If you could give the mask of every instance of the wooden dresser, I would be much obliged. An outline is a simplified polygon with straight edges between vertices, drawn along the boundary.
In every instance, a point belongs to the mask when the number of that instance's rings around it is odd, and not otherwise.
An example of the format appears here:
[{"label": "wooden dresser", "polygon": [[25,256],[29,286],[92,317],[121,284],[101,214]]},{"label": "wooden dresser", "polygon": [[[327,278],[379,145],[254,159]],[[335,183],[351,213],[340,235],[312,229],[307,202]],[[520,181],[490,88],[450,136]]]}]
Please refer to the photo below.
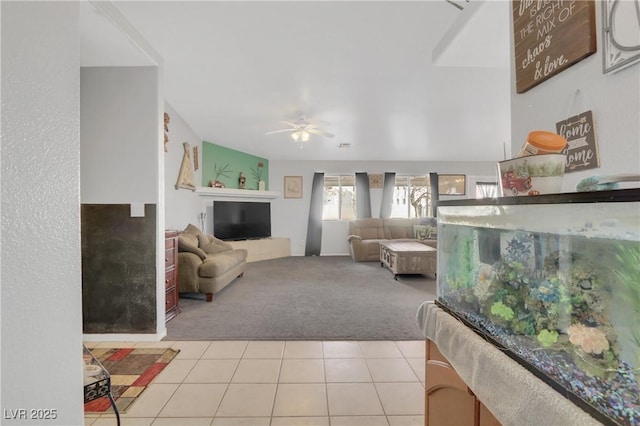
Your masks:
[{"label": "wooden dresser", "polygon": [[165,304],[166,314],[165,318],[167,323],[179,313],[178,296],[178,288],[177,284],[178,278],[178,259],[178,231],[165,231]]}]

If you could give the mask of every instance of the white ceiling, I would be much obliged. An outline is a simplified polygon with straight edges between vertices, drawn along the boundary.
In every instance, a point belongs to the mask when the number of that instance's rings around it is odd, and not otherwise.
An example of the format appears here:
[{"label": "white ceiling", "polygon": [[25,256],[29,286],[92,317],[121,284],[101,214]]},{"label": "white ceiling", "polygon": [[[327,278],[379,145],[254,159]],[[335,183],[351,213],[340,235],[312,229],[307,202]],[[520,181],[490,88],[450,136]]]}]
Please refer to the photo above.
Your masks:
[{"label": "white ceiling", "polygon": [[[202,139],[273,160],[360,160],[495,161],[503,159],[503,144],[510,145],[508,37],[508,1],[472,2],[462,12],[443,0],[401,2],[397,1],[260,1],[256,2],[180,1],[113,2],[114,6],[164,60],[164,97]],[[91,3],[81,9],[82,65],[140,65],[152,62],[146,54],[135,58],[136,48],[118,46],[114,40],[132,38],[121,30],[105,29],[110,21],[91,11]],[[263,133],[285,127],[279,120],[293,121],[302,115],[315,122],[328,122],[323,127],[337,137],[330,139],[314,136],[302,149],[285,133],[267,136]],[[338,143],[351,143],[351,149],[338,149]]]}]

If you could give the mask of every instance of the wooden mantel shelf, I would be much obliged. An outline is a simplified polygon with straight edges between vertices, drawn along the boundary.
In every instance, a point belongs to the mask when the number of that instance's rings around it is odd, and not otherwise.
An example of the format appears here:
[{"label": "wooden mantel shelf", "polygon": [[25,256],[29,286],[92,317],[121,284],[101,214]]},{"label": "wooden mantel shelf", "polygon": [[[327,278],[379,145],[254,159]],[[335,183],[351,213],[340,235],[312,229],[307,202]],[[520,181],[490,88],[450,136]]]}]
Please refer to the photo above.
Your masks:
[{"label": "wooden mantel shelf", "polygon": [[265,191],[241,189],[227,188],[197,187],[195,191],[200,197],[215,198],[244,198],[267,199],[275,199],[280,197],[280,193],[275,191]]}]

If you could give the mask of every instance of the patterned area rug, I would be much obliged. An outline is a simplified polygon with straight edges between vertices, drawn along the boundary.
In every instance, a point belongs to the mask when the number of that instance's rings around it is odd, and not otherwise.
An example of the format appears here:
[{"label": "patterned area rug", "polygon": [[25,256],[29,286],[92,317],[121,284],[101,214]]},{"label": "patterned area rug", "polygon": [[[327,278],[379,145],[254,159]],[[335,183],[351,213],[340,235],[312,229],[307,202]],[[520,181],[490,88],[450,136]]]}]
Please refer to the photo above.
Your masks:
[{"label": "patterned area rug", "polygon": [[[162,371],[177,354],[176,350],[164,348],[92,348],[91,352],[111,375],[111,390],[117,406],[120,413],[124,413],[127,409],[144,390],[149,383]],[[85,404],[85,412],[106,412],[111,406],[110,401],[106,396]]]}]

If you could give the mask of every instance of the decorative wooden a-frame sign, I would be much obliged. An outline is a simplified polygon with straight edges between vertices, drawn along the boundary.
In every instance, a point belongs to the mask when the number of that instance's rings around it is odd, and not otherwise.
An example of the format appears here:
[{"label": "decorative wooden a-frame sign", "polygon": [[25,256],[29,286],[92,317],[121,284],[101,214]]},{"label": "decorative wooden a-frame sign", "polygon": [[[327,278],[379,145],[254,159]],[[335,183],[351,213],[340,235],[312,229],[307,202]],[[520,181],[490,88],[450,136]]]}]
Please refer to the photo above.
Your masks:
[{"label": "decorative wooden a-frame sign", "polygon": [[523,93],[592,54],[596,52],[595,5],[595,0],[568,1],[556,0],[541,1],[535,0],[512,0],[515,55],[516,87],[517,93]]},{"label": "decorative wooden a-frame sign", "polygon": [[184,152],[182,161],[177,181],[175,188],[177,189],[181,188],[188,189],[195,191],[196,186],[195,185],[194,177],[192,168],[191,163],[190,153],[191,149],[189,143],[183,142]]},{"label": "decorative wooden a-frame sign", "polygon": [[565,173],[580,171],[599,167],[599,156],[593,119],[592,111],[587,111],[580,114],[561,121],[556,123],[557,133],[565,137],[567,141],[567,146],[563,152],[567,155],[565,166]]}]

